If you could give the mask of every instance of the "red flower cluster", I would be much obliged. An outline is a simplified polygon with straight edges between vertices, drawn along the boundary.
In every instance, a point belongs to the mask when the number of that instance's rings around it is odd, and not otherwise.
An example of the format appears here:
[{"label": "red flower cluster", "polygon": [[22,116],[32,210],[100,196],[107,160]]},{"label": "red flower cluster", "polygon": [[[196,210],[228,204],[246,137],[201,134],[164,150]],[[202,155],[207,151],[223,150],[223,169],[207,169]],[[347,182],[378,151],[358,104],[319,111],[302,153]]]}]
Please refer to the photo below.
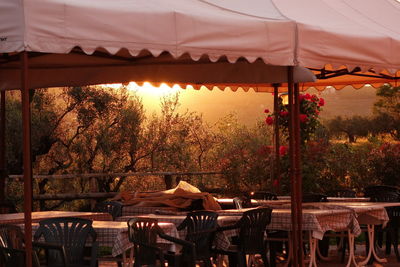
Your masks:
[{"label": "red flower cluster", "polygon": [[[322,98],[320,98],[316,95],[307,94],[299,94],[300,109],[300,113],[299,118],[301,124],[302,136],[307,141],[315,130],[318,123],[318,119],[320,112],[325,104],[325,100]],[[279,110],[277,111],[278,117],[278,123],[282,128],[287,130],[289,125],[289,115],[288,106],[282,103],[284,99],[280,98],[279,106]],[[270,110],[266,109],[263,112],[267,114],[265,121],[267,125],[273,125],[275,121],[275,113],[270,113]]]},{"label": "red flower cluster", "polygon": [[282,156],[283,156],[287,154],[288,147],[286,146],[280,146],[279,149],[279,155]]},{"label": "red flower cluster", "polygon": [[272,116],[268,116],[265,121],[267,121],[265,122],[269,125],[272,125],[274,122],[274,118]]}]

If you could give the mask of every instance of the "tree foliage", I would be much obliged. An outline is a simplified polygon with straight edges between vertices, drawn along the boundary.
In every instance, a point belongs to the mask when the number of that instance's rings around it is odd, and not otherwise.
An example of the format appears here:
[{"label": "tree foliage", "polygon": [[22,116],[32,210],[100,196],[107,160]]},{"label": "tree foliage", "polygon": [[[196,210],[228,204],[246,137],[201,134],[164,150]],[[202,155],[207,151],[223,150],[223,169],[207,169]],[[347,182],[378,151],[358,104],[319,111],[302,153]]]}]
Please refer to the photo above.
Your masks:
[{"label": "tree foliage", "polygon": [[374,111],[378,118],[384,119],[385,124],[383,129],[387,132],[391,134],[396,140],[400,140],[400,87],[395,87],[388,85],[384,85],[377,90],[377,95],[378,99],[374,106]]},{"label": "tree foliage", "polygon": [[326,123],[327,127],[329,131],[332,136],[336,136],[338,137],[344,134],[347,138],[350,143],[355,143],[358,137],[367,137],[372,130],[371,126],[373,125],[371,119],[366,117],[358,116],[353,116],[348,118],[344,118],[340,116],[337,116]]}]

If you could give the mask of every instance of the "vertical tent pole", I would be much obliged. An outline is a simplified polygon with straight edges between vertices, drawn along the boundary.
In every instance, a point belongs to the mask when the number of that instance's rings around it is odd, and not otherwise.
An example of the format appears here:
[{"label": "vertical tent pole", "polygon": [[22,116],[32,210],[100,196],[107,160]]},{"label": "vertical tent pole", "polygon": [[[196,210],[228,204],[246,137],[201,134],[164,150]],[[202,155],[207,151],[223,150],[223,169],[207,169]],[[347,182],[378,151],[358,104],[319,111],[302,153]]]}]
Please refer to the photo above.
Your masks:
[{"label": "vertical tent pole", "polygon": [[299,252],[299,262],[303,267],[303,262],[302,243],[302,188],[301,165],[301,153],[300,148],[301,142],[300,138],[301,133],[300,128],[300,112],[299,89],[299,84],[295,82],[294,87],[294,136],[295,140],[294,147],[294,178],[296,182],[296,205],[298,220],[297,218],[298,226]]},{"label": "vertical tent pole", "polygon": [[291,220],[292,224],[291,235],[291,248],[293,256],[292,262],[292,266],[296,267],[303,266],[302,252],[301,221],[299,216],[299,212],[297,203],[299,198],[298,195],[298,185],[297,180],[295,176],[295,163],[296,159],[295,152],[296,154],[295,129],[296,129],[295,118],[297,114],[294,104],[294,92],[293,71],[293,67],[288,65],[288,87],[289,109],[289,149],[290,171],[291,197]]},{"label": "vertical tent pole", "polygon": [[278,89],[280,85],[280,84],[275,83],[273,84],[274,90],[274,137],[275,151],[275,155],[274,162],[275,160],[274,169],[274,175],[273,179],[276,179],[277,183],[275,189],[274,187],[275,193],[280,194],[281,192],[281,186],[280,165],[280,155],[279,151],[280,145],[279,124],[279,117],[278,110],[279,112],[278,97]]},{"label": "vertical tent pole", "polygon": [[0,104],[0,201],[4,201],[5,199],[5,189],[6,169],[6,153],[5,138],[6,138],[5,134],[6,122],[5,97],[6,96],[5,91],[1,91],[0,96],[1,97]]},{"label": "vertical tent pole", "polygon": [[25,237],[26,259],[26,267],[32,267],[32,220],[31,216],[32,210],[32,173],[31,150],[31,119],[30,100],[28,80],[28,52],[25,51],[20,53],[21,63],[21,89],[22,111],[23,140],[23,166],[24,188],[24,227]]}]

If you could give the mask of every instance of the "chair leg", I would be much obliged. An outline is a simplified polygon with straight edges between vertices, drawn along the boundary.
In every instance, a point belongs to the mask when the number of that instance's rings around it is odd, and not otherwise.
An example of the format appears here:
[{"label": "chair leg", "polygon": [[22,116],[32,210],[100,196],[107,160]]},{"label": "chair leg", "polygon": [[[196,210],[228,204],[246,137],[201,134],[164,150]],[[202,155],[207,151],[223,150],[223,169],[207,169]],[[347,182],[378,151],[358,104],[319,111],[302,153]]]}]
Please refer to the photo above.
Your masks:
[{"label": "chair leg", "polygon": [[241,267],[246,267],[247,264],[245,263],[247,262],[246,259],[246,254],[244,254],[238,253],[238,266]]},{"label": "chair leg", "polygon": [[376,226],[375,229],[377,244],[381,249],[383,246],[383,234],[382,227],[380,226]]},{"label": "chair leg", "polygon": [[271,267],[276,267],[276,243],[278,242],[271,241],[269,242],[270,252],[270,262],[269,260]]},{"label": "chair leg", "polygon": [[329,253],[329,246],[330,238],[325,236],[322,240],[318,241],[318,246],[322,256],[325,257],[327,257]]},{"label": "chair leg", "polygon": [[269,267],[269,263],[267,258],[266,251],[262,252],[264,253],[261,253],[262,260],[264,265],[264,267]]},{"label": "chair leg", "polygon": [[386,233],[386,243],[385,241],[386,245],[385,250],[386,255],[390,255],[391,253],[391,246],[393,242],[392,241],[392,230],[390,226],[388,227],[390,228],[385,231]]},{"label": "chair leg", "polygon": [[346,247],[348,243],[349,242],[345,239],[347,238],[343,238],[342,242],[341,253],[342,251],[341,259],[341,263],[344,263],[346,251]]},{"label": "chair leg", "polygon": [[208,259],[204,260],[204,263],[206,267],[212,267],[213,266],[211,260],[212,259]]},{"label": "chair leg", "polygon": [[398,249],[398,228],[393,228],[393,233],[392,238],[393,242],[392,242],[394,246],[394,251],[398,262],[400,262],[400,257]]},{"label": "chair leg", "polygon": [[238,265],[238,259],[237,261],[238,257],[237,256],[229,255],[228,254],[229,267],[237,267]]}]

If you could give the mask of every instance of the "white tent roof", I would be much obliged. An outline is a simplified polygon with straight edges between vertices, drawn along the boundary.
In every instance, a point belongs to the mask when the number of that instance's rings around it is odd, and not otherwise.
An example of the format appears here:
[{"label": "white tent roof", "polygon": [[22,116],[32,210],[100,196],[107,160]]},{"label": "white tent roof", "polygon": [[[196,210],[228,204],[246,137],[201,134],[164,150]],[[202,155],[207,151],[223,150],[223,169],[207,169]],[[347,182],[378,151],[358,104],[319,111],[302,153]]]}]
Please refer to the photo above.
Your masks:
[{"label": "white tent roof", "polygon": [[[96,0],[2,0],[0,4],[0,54],[0,89],[13,89],[19,87],[18,57],[13,57],[14,53],[22,51],[41,52],[30,57],[30,83],[32,88],[81,84],[90,84],[110,82],[145,81],[177,83],[182,84],[231,85],[258,88],[261,92],[270,83],[286,81],[286,68],[278,67],[269,75],[274,67],[268,65],[322,68],[329,63],[335,68],[346,65],[350,70],[358,66],[364,71],[370,70],[379,72],[385,69],[393,74],[400,69],[400,3],[395,0],[228,0]],[[312,76],[301,68],[297,68],[295,80],[299,82],[312,80]]]}]

